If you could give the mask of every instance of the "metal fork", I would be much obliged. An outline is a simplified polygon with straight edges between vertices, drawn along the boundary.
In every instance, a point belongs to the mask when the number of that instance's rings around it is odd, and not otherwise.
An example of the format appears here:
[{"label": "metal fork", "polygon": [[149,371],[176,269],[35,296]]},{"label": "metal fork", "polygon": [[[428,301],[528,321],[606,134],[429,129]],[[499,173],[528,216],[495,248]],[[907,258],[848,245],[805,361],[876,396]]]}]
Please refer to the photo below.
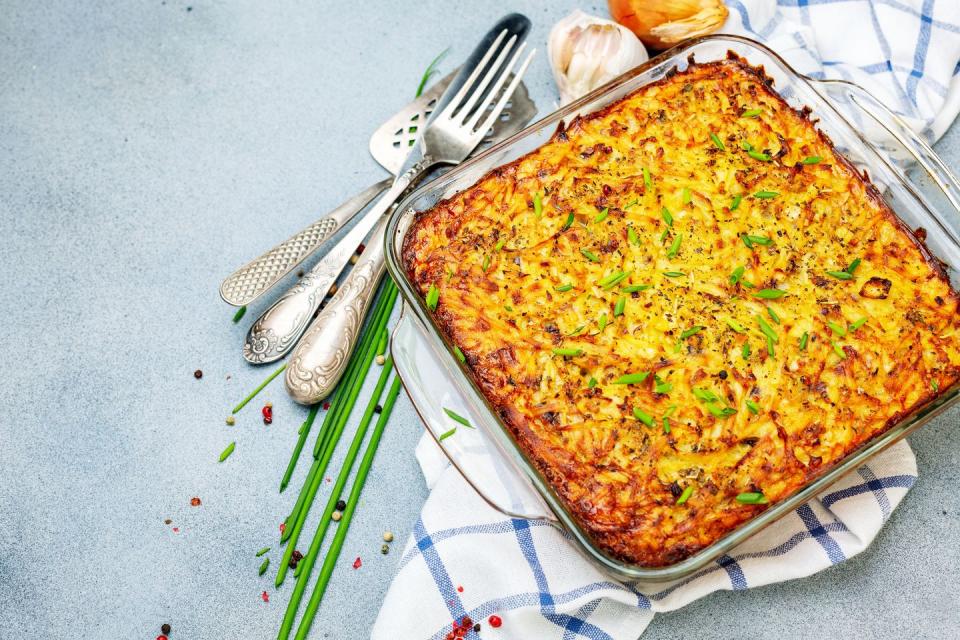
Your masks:
[{"label": "metal fork", "polygon": [[[335,386],[348,363],[367,310],[385,267],[383,237],[387,219],[385,215],[411,182],[438,164],[458,164],[469,155],[499,116],[525,72],[535,52],[531,51],[525,58],[517,71],[513,71],[526,46],[514,35],[500,48],[508,32],[503,30],[453,98],[429,123],[421,138],[422,156],[397,181],[391,189],[350,233],[357,234],[355,245],[360,243],[368,231],[376,225],[366,249],[346,280],[314,321],[290,357],[285,375],[285,384],[292,398],[302,404],[314,404],[327,396]],[[497,97],[512,71],[513,77],[506,89]]]}]

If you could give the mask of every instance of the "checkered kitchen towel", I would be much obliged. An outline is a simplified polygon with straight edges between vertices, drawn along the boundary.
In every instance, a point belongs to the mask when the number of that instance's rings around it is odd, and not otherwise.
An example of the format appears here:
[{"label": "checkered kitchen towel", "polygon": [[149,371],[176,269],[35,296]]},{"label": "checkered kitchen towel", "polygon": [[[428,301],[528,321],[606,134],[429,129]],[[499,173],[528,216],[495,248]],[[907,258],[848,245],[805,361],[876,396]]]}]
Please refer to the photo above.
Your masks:
[{"label": "checkered kitchen towel", "polygon": [[[737,590],[807,576],[864,551],[917,477],[915,459],[907,442],[898,443],[811,501],[691,577],[672,583],[652,586],[616,583],[599,572],[576,552],[561,531],[547,524],[507,518],[489,507],[446,461],[432,440],[423,439],[417,453],[432,492],[408,542],[372,634],[373,639],[442,639],[451,629],[451,622],[464,616],[483,623],[491,613],[502,617],[503,626],[495,630],[484,624],[483,638],[632,640],[640,636],[656,612],[673,610],[717,590]],[[816,77],[842,78],[861,84],[907,118],[914,129],[933,141],[943,134],[960,110],[960,0],[726,0],[732,13],[723,32],[743,34],[766,42],[800,72]]]}]

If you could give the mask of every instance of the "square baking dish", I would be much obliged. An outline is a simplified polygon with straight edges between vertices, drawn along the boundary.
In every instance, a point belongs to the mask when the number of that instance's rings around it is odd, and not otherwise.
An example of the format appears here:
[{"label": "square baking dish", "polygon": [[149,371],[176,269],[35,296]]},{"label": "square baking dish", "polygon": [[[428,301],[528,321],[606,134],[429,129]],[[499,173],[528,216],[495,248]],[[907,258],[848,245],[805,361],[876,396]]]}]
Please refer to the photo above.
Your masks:
[{"label": "square baking dish", "polygon": [[[843,81],[816,80],[800,75],[769,48],[743,37],[720,35],[696,39],[656,57],[579,100],[551,114],[488,151],[413,192],[398,205],[389,222],[386,237],[386,264],[404,299],[404,310],[392,341],[392,353],[406,389],[422,419],[454,465],[486,501],[508,516],[552,521],[565,530],[577,549],[608,575],[621,580],[659,582],[681,578],[705,566],[762,529],[826,489],[832,482],[958,402],[960,387],[956,384],[841,460],[821,476],[690,557],[670,566],[651,568],[627,563],[610,556],[592,542],[521,449],[443,338],[425,304],[408,279],[400,257],[402,242],[414,215],[469,187],[490,171],[519,158],[548,142],[559,123],[603,108],[642,87],[694,62],[721,60],[731,51],[755,66],[761,66],[776,90],[793,109],[809,109],[817,128],[830,137],[836,148],[873,181],[892,210],[911,228],[924,228],[927,249],[947,266],[952,285],[957,288],[960,242],[957,226],[960,210],[960,185],[930,147],[901,120],[861,87]],[[443,408],[454,408],[478,428],[459,430],[457,438],[439,439],[450,427]],[[900,168],[909,162],[915,165],[910,172]]]}]

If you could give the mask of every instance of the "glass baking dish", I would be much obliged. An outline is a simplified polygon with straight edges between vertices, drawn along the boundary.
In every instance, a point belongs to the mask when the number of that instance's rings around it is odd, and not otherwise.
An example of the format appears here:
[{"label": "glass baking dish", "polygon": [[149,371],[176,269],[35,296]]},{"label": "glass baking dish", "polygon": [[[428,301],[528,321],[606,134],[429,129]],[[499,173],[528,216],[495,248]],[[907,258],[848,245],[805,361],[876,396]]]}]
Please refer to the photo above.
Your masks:
[{"label": "glass baking dish", "polygon": [[[530,152],[547,142],[560,122],[594,112],[676,69],[685,69],[691,61],[704,62],[725,58],[729,50],[763,68],[782,97],[795,109],[810,108],[816,125],[857,168],[867,172],[893,211],[912,228],[925,228],[927,248],[948,266],[952,285],[957,286],[960,244],[957,228],[960,211],[960,185],[932,149],[899,118],[863,89],[845,81],[811,79],[797,73],[773,51],[755,41],[735,36],[719,35],[692,40],[649,61],[577,101],[553,113],[406,197],[391,216],[386,235],[387,266],[404,299],[404,310],[392,340],[392,354],[408,394],[430,432],[458,470],[488,503],[511,517],[548,520],[563,528],[576,547],[605,573],[622,580],[658,582],[684,577],[708,564],[777,519],[824,491],[832,482],[958,402],[960,385],[955,385],[837,463],[822,476],[689,558],[670,566],[654,568],[638,566],[612,558],[594,544],[567,511],[561,500],[514,441],[512,434],[485,399],[438,330],[428,309],[407,278],[400,258],[402,240],[415,214],[474,184],[485,174]],[[458,429],[457,437],[440,440],[439,436],[451,428],[444,407],[465,415],[476,429]],[[901,168],[912,163],[910,172]]]}]

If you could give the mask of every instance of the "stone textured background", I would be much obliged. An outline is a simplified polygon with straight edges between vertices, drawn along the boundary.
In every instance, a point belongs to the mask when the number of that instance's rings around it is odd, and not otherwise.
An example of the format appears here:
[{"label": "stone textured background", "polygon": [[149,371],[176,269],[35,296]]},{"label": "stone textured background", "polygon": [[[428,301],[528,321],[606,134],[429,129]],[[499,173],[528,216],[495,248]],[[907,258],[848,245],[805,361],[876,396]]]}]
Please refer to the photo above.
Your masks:
[{"label": "stone textured background", "polygon": [[[288,491],[278,497],[277,486],[306,410],[288,401],[278,380],[228,428],[223,422],[228,410],[266,375],[240,358],[241,336],[266,303],[256,303],[238,326],[217,294],[218,281],[236,267],[384,174],[366,154],[369,133],[413,94],[423,69],[440,50],[452,48],[441,69],[448,72],[498,16],[517,9],[535,21],[532,40],[541,50],[527,81],[542,113],[553,109],[554,95],[544,49],[548,28],[575,5],[604,15],[606,5],[569,2],[339,2],[172,0],[49,3],[1,0],[0,16],[0,307],[11,326],[1,334],[4,357],[0,389],[0,638],[154,639],[163,621],[173,625],[172,639],[274,638],[291,587],[275,594],[268,576],[258,579],[256,549],[275,545],[278,525],[294,501],[307,466],[301,464]],[[922,474],[918,483],[868,553],[813,578],[743,593],[717,593],[679,612],[657,617],[645,638],[810,637],[947,637],[960,626],[960,508],[957,501],[960,437],[956,410],[912,437]],[[425,492],[412,450],[422,428],[406,398],[401,398],[381,446],[342,556],[311,638],[366,637]],[[955,128],[938,147],[952,165],[960,158],[960,132]],[[256,412],[265,399],[275,402],[275,423],[265,428]],[[383,529],[395,531],[394,554],[379,554]],[[216,457],[230,440],[238,441],[234,457],[219,465]]]}]

